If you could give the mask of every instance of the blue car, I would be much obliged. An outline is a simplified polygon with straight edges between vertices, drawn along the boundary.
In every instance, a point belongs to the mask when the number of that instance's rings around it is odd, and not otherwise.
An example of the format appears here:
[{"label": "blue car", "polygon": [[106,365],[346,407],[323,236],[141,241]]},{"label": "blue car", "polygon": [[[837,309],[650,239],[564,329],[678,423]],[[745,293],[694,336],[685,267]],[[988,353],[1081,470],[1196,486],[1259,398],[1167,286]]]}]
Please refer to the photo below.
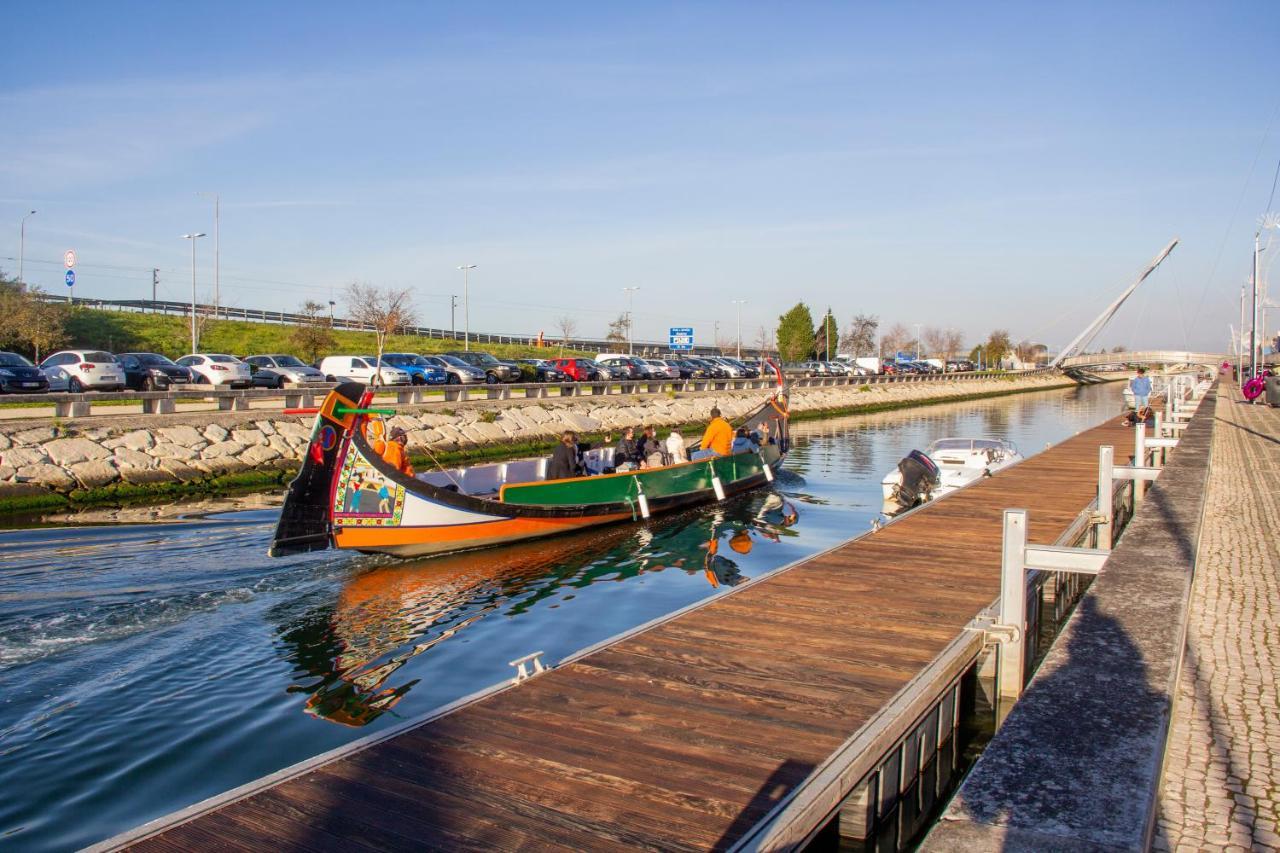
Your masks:
[{"label": "blue car", "polygon": [[432,385],[445,384],[448,378],[446,372],[441,368],[430,363],[420,355],[409,353],[383,353],[383,363],[393,366],[409,374],[414,385]]}]

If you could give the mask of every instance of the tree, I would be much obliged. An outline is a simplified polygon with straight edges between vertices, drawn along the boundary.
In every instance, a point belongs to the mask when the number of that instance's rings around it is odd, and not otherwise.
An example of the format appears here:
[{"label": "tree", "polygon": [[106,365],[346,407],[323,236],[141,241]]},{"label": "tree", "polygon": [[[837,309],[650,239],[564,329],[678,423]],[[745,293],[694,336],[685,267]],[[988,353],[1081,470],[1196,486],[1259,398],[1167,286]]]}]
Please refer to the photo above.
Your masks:
[{"label": "tree", "polygon": [[962,333],[955,329],[948,329],[943,333],[941,352],[947,361],[953,360],[961,349],[964,341]]},{"label": "tree", "polygon": [[290,335],[290,343],[312,362],[318,361],[321,355],[333,349],[336,344],[336,340],[331,328],[324,304],[308,299],[299,311],[303,318]]},{"label": "tree", "polygon": [[784,362],[804,361],[814,350],[814,323],[810,310],[803,302],[799,302],[792,309],[780,316],[777,334],[777,346],[780,356]]},{"label": "tree", "polygon": [[1126,347],[1123,345],[1117,345],[1112,347],[1111,352],[1115,353],[1124,352],[1126,351]]},{"label": "tree", "polygon": [[564,349],[577,334],[577,322],[573,316],[566,314],[560,316],[556,321],[556,327],[559,332],[561,337],[560,352],[560,356],[563,357]]},{"label": "tree", "polygon": [[1003,329],[996,329],[991,332],[987,341],[983,346],[984,357],[988,365],[997,366],[1002,359],[1012,350],[1011,340],[1008,331]]},{"label": "tree", "polygon": [[945,358],[945,352],[947,340],[947,331],[937,327],[924,327],[921,337],[925,356],[936,358]]},{"label": "tree", "polygon": [[814,352],[817,358],[824,361],[831,361],[835,356],[839,341],[838,326],[829,307],[827,312],[815,332]]},{"label": "tree", "polygon": [[857,314],[850,322],[845,334],[841,339],[841,346],[856,358],[875,351],[876,339],[879,323],[878,318],[872,315]]},{"label": "tree", "polygon": [[0,274],[0,344],[31,350],[35,362],[39,363],[42,353],[46,354],[64,343],[67,338],[66,328],[67,310],[65,304],[52,302],[39,287],[21,285],[16,279]]},{"label": "tree", "polygon": [[621,343],[627,343],[629,339],[630,321],[628,314],[624,312],[617,317],[617,319],[609,323],[609,330],[605,337],[606,341]]},{"label": "tree", "polygon": [[409,289],[380,288],[366,283],[352,283],[347,290],[347,301],[351,318],[359,323],[372,327],[376,338],[376,356],[378,372],[375,372],[373,385],[377,383],[380,373],[382,357],[388,337],[414,322],[414,313]]},{"label": "tree", "polygon": [[916,341],[906,326],[901,323],[896,323],[884,333],[882,339],[881,358],[892,358],[899,352],[914,351],[916,347]]},{"label": "tree", "polygon": [[769,332],[764,326],[759,327],[756,342],[756,347],[761,357],[767,357],[772,348]]},{"label": "tree", "polygon": [[1026,365],[1034,363],[1039,352],[1040,346],[1024,338],[1014,346],[1013,350],[1019,361]]}]

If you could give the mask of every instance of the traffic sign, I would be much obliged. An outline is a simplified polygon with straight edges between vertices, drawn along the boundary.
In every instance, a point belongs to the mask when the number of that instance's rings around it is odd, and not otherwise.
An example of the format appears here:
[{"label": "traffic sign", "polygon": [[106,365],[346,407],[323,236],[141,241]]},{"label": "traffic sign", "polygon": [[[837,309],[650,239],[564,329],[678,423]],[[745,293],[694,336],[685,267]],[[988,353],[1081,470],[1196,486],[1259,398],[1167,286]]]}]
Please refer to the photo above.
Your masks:
[{"label": "traffic sign", "polygon": [[669,335],[669,347],[672,351],[683,350],[692,350],[694,343],[693,327],[671,327]]},{"label": "traffic sign", "polygon": [[75,283],[75,271],[71,269],[68,269],[65,274],[65,282],[68,287],[73,287]]},{"label": "traffic sign", "polygon": [[65,265],[69,270],[76,265],[76,254],[74,250],[67,250],[64,255],[64,261]]}]

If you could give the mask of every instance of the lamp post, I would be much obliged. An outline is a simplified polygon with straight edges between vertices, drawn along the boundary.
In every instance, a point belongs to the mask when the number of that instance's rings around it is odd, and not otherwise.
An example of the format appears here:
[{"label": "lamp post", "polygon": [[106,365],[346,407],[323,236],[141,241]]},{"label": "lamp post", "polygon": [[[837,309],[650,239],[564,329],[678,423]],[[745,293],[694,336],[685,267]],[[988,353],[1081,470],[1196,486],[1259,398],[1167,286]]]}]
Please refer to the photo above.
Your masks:
[{"label": "lamp post", "polygon": [[220,197],[218,193],[201,192],[196,195],[207,197],[212,197],[214,201],[215,227],[214,235],[215,243],[214,276],[214,315],[217,316],[220,305],[220,271],[219,267],[220,259]]},{"label": "lamp post", "polygon": [[328,300],[329,312],[330,327],[333,328],[334,324],[334,318],[335,300]]},{"label": "lamp post", "polygon": [[921,335],[922,324],[913,324],[917,330],[916,342],[917,344],[917,361],[919,361],[921,357],[921,343],[920,339]]},{"label": "lamp post", "polygon": [[741,361],[741,306],[747,302],[747,300],[731,300],[731,303],[737,306],[737,333],[736,358]]},{"label": "lamp post", "polygon": [[461,265],[457,268],[464,272],[464,350],[469,351],[469,271],[478,265],[473,264]]},{"label": "lamp post", "polygon": [[37,213],[36,209],[31,211],[22,217],[20,225],[20,248],[18,274],[18,278],[19,284],[24,284],[23,272],[25,248],[25,224],[26,220]]},{"label": "lamp post", "polygon": [[633,301],[633,295],[635,291],[640,290],[638,286],[624,287],[622,289],[627,295],[628,301],[627,324],[628,356],[633,353],[633,336],[632,332],[633,326],[633,316],[632,311]]},{"label": "lamp post", "polygon": [[183,239],[191,240],[192,260],[191,272],[192,276],[190,333],[191,337],[191,351],[194,355],[197,350],[198,343],[197,338],[196,309],[196,239],[208,236],[202,232],[195,232],[182,235]]}]

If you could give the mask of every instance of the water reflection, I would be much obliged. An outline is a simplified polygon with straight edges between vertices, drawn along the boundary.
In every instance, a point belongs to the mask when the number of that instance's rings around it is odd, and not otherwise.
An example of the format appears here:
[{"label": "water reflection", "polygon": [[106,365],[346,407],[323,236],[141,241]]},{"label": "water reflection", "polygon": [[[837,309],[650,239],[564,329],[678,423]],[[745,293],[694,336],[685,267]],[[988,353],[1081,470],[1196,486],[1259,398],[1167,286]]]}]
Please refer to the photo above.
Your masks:
[{"label": "water reflection", "polygon": [[280,627],[279,636],[296,668],[288,692],[307,696],[302,710],[310,716],[351,727],[366,726],[396,706],[426,673],[392,678],[407,664],[490,616],[517,617],[543,606],[554,608],[575,597],[564,592],[607,582],[619,582],[675,568],[693,577],[701,571],[713,588],[735,586],[747,580],[737,563],[721,555],[722,540],[730,552],[748,556],[757,541],[780,543],[782,536],[795,536],[799,514],[793,502],[771,492],[739,498],[709,517],[696,511],[647,527],[610,529],[568,539],[559,538],[505,548],[377,566],[348,580],[333,602],[320,605]]}]

